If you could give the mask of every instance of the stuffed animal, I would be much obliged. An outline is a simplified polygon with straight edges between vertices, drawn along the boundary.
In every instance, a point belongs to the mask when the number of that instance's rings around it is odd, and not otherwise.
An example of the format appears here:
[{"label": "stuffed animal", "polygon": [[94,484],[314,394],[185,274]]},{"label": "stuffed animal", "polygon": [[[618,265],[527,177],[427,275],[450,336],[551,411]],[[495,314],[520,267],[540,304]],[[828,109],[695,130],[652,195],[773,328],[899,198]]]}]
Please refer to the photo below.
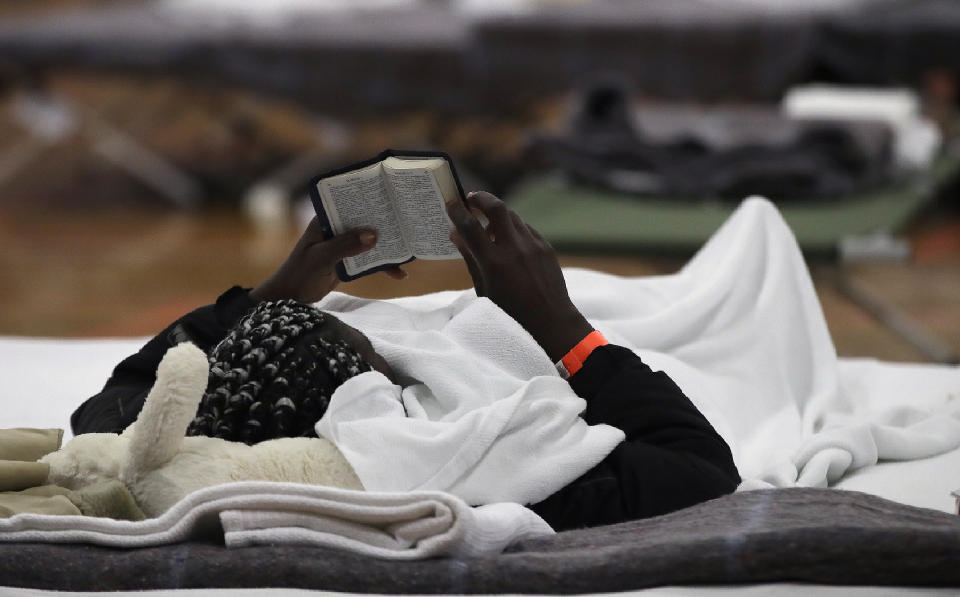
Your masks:
[{"label": "stuffed animal", "polygon": [[124,482],[147,517],[158,516],[187,494],[204,487],[235,481],[252,480],[281,481],[332,486],[349,489],[363,489],[360,480],[337,448],[325,438],[284,438],[265,441],[251,446],[209,437],[185,437],[186,429],[193,418],[206,387],[209,373],[207,355],[191,343],[183,343],[168,350],[158,367],[157,378],[135,423],[121,434],[98,433],[76,436],[60,450],[41,459],[51,465],[48,482],[72,489],[79,489],[103,480],[118,478]]}]

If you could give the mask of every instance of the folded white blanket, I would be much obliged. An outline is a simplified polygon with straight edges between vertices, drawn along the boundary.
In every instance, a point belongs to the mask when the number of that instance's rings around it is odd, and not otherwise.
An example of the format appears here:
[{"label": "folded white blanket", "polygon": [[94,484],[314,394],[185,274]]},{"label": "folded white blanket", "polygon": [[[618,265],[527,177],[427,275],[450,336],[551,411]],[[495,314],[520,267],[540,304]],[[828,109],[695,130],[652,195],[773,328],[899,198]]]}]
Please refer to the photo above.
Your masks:
[{"label": "folded white blanket", "polygon": [[159,517],[136,522],[78,516],[57,516],[22,514],[0,521],[0,541],[78,542],[121,547],[139,547],[166,544],[223,533],[227,547],[261,544],[291,543],[333,547],[379,558],[408,560],[439,556],[480,556],[497,554],[517,540],[554,533],[550,526],[532,511],[511,502],[472,508],[453,495],[437,492],[379,493],[286,483],[240,482],[204,488],[188,495]]},{"label": "folded white blanket", "polygon": [[[570,296],[592,324],[612,342],[631,348],[655,369],[667,371],[729,444],[746,486],[830,485],[849,471],[884,459],[913,459],[934,455],[960,446],[960,368],[937,368],[941,382],[926,390],[866,383],[856,370],[848,376],[837,357],[811,279],[793,235],[772,203],[749,198],[680,272],[668,276],[627,278],[580,269],[564,269]],[[529,336],[487,300],[465,291],[383,301],[365,300],[334,292],[319,304],[365,332],[409,387],[402,391],[374,374],[365,374],[340,387],[317,431],[337,444],[368,488],[383,490],[427,488],[449,491],[477,504],[486,500],[535,501],[587,469],[618,437],[605,429],[579,427],[574,414],[582,407]]]}]

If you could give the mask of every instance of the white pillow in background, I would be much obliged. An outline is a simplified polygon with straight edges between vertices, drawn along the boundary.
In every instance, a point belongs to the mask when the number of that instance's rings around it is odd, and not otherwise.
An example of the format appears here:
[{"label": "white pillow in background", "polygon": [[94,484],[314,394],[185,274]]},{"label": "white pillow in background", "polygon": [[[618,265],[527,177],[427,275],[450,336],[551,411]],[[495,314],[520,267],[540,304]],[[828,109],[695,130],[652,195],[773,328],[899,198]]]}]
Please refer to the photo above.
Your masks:
[{"label": "white pillow in background", "polygon": [[899,167],[910,169],[923,169],[930,165],[942,143],[942,135],[935,124],[921,115],[919,98],[912,90],[901,88],[863,88],[816,84],[796,87],[787,92],[782,103],[783,112],[793,118],[882,121],[889,125],[894,135],[894,158]]}]

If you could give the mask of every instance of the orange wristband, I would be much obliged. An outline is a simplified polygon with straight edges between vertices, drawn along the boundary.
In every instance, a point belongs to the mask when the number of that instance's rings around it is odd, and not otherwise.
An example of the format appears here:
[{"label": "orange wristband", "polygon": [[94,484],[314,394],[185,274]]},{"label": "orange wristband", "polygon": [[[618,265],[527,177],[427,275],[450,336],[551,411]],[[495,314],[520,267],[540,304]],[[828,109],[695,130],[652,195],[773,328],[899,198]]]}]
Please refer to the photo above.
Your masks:
[{"label": "orange wristband", "polygon": [[560,361],[555,364],[559,373],[562,378],[567,379],[577,373],[582,367],[588,356],[599,346],[607,345],[608,341],[604,337],[599,331],[594,330],[585,337],[566,354]]}]

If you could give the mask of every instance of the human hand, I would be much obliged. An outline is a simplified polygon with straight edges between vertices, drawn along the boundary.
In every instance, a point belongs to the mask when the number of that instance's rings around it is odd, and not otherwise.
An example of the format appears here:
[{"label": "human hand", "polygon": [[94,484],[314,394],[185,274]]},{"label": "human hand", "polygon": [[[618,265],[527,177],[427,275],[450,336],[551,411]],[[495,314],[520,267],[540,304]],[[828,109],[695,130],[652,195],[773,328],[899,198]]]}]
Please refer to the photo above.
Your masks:
[{"label": "human hand", "polygon": [[[319,220],[314,217],[286,260],[273,275],[250,292],[250,296],[256,301],[292,299],[309,304],[320,300],[336,287],[339,282],[335,267],[342,259],[360,254],[375,246],[377,239],[375,230],[366,229],[352,230],[328,239],[324,238]],[[388,276],[395,279],[407,278],[407,273],[398,267],[384,270]]]},{"label": "human hand", "polygon": [[[496,197],[487,192],[473,192],[467,195],[466,204],[457,200],[446,207],[456,230],[449,236],[464,258],[479,296],[486,296],[524,327],[544,349],[551,360],[558,361],[593,329],[569,298],[562,272],[552,247],[530,226]],[[485,230],[470,211],[481,212],[489,223]]]}]

